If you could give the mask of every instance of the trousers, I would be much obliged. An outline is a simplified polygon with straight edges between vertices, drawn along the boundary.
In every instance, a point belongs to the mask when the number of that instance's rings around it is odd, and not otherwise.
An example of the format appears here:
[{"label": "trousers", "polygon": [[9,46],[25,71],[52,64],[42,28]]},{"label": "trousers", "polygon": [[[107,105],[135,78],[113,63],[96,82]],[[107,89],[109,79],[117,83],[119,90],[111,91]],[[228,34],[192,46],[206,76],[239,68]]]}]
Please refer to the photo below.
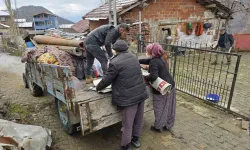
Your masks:
[{"label": "trousers", "polygon": [[105,73],[107,71],[108,67],[108,59],[105,51],[101,49],[100,45],[96,42],[93,40],[87,38],[85,41],[86,55],[87,64],[86,67],[86,76],[90,76],[92,73],[92,69],[94,62],[95,57],[100,63],[102,68],[103,73]]},{"label": "trousers", "polygon": [[144,105],[144,101],[132,106],[130,106],[123,108],[122,113],[122,135],[121,146],[125,146],[129,144],[131,142],[132,136],[134,136],[139,137],[141,133],[143,123]]},{"label": "trousers", "polygon": [[[218,50],[223,52],[227,52],[230,51],[225,48],[223,48],[219,47]],[[230,55],[226,55],[227,62],[231,62],[231,56]],[[219,56],[218,52],[215,56],[215,62],[217,63]]]}]

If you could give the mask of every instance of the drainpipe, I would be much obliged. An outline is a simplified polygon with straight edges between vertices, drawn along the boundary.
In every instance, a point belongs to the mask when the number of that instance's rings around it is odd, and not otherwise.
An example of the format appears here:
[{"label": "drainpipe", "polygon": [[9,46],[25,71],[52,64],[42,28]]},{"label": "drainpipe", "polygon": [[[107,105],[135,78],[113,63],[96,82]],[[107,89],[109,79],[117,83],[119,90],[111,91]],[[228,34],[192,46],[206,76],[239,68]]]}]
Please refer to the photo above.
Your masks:
[{"label": "drainpipe", "polygon": [[116,0],[113,0],[113,16],[114,22],[114,26],[117,26],[117,15],[116,4]]},{"label": "drainpipe", "polygon": [[218,33],[217,38],[217,43],[219,41],[220,33],[220,28],[221,22],[221,18],[219,18]]}]

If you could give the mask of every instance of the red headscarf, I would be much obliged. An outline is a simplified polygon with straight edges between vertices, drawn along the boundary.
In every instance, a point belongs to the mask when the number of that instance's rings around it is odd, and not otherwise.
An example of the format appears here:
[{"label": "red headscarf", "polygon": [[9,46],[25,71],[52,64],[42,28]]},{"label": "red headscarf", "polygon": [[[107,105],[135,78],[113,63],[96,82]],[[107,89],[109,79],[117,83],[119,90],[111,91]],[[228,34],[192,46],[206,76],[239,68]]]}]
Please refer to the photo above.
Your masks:
[{"label": "red headscarf", "polygon": [[147,53],[151,55],[152,55],[153,58],[158,57],[162,57],[162,56],[164,53],[164,51],[162,47],[159,43],[152,43],[154,44],[149,44],[146,48]]}]

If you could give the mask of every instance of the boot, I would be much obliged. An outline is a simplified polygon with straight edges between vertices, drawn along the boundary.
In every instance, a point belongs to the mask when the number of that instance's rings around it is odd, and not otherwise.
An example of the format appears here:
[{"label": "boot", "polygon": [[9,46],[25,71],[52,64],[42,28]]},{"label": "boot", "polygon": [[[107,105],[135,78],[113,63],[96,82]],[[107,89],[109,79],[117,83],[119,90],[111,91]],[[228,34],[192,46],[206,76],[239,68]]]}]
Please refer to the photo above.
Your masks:
[{"label": "boot", "polygon": [[129,143],[127,146],[122,146],[115,149],[117,150],[132,150],[129,145]]},{"label": "boot", "polygon": [[86,84],[90,84],[93,83],[93,77],[91,76],[86,76]]},{"label": "boot", "polygon": [[134,136],[131,141],[132,144],[135,148],[139,148],[141,145],[139,141],[139,137]]}]

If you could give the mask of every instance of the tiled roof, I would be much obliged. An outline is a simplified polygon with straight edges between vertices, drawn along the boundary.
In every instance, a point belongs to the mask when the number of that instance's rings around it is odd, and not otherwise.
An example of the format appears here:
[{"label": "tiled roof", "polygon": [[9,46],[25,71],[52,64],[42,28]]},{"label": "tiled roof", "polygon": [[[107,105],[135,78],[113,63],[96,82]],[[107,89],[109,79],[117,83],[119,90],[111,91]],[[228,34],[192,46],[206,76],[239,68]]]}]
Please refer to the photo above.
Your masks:
[{"label": "tiled roof", "polygon": [[8,12],[0,11],[0,16],[10,16]]},{"label": "tiled roof", "polygon": [[17,23],[18,27],[23,28],[32,28],[33,26],[33,22],[20,22],[22,23]]},{"label": "tiled roof", "polygon": [[[109,4],[107,3],[97,8],[86,14],[83,18],[85,19],[92,20],[107,19],[109,16]],[[116,5],[117,13],[121,12],[121,11],[130,6],[134,4],[139,1],[141,0],[116,0]]]},{"label": "tiled roof", "polygon": [[17,23],[22,23],[27,22],[26,19],[15,19],[13,20]]},{"label": "tiled roof", "polygon": [[78,22],[71,27],[76,31],[80,33],[82,33],[86,32],[89,28],[89,20],[82,20]]},{"label": "tiled roof", "polygon": [[[99,7],[86,14],[87,15],[83,16],[83,19],[91,20],[95,20],[106,19],[109,17],[109,4],[107,3],[103,5],[102,5]],[[118,13],[122,11],[132,5],[137,3],[138,2],[142,0],[116,0],[117,13]],[[196,0],[196,1],[201,3],[202,4],[208,4],[215,3],[215,4],[226,12],[230,11],[230,9],[225,5],[228,0]]]},{"label": "tiled roof", "polygon": [[39,13],[32,16],[36,16],[41,14],[43,14],[55,16],[57,15],[47,12],[41,12],[43,13]]},{"label": "tiled roof", "polygon": [[68,29],[73,28],[71,27],[75,24],[63,24],[58,26],[60,27],[58,28],[63,29]]}]

